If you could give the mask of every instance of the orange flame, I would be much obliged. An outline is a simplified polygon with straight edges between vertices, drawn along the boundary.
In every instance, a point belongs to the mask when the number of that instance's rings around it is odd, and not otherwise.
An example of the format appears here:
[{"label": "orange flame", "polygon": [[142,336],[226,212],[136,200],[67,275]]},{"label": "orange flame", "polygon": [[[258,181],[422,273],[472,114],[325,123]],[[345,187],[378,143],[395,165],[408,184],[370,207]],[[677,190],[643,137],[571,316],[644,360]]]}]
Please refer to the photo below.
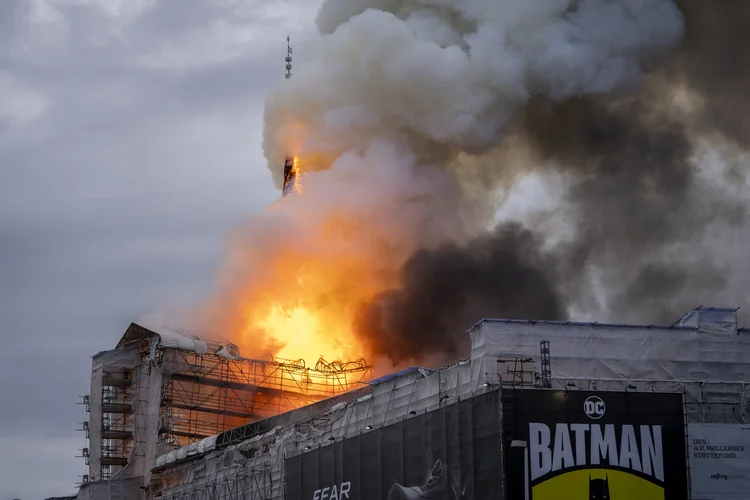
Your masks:
[{"label": "orange flame", "polygon": [[293,191],[297,193],[302,193],[301,172],[299,165],[299,158],[295,156],[293,159],[292,173],[293,175]]},{"label": "orange flame", "polygon": [[293,156],[293,168],[296,176],[293,194],[275,201],[267,219],[262,217],[259,224],[250,224],[247,240],[230,245],[231,254],[226,269],[230,287],[224,287],[215,305],[217,314],[211,321],[224,330],[236,332],[233,339],[245,357],[266,359],[270,356],[291,360],[304,360],[306,367],[314,368],[321,357],[330,362],[344,362],[362,359],[372,361],[367,342],[355,335],[353,324],[359,308],[383,290],[394,285],[395,260],[386,245],[373,243],[371,223],[361,220],[361,216],[343,211],[318,211],[316,216],[307,217],[306,213],[314,210],[302,188],[303,168],[308,164]]},{"label": "orange flame", "polygon": [[252,285],[245,291],[241,313],[243,325],[238,343],[244,352],[264,351],[278,357],[294,360],[303,359],[307,367],[314,367],[321,357],[329,361],[347,361],[368,357],[367,346],[353,333],[352,326],[358,306],[383,288],[384,284],[379,282],[363,259],[342,255],[333,255],[329,257],[305,256],[294,250],[280,252],[270,264],[269,277],[275,279]]}]

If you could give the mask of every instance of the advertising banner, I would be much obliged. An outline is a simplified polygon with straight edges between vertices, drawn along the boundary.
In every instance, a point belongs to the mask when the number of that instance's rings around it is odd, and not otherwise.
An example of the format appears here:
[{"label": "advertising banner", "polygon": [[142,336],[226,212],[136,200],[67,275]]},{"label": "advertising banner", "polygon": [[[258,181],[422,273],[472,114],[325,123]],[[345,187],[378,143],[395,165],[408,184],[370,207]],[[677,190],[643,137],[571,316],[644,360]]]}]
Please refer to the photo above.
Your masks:
[{"label": "advertising banner", "polygon": [[421,499],[442,500],[479,500],[502,498],[502,458],[499,395],[499,391],[492,391],[382,428],[370,430],[358,436],[321,447],[286,460],[286,472],[285,499],[290,500],[415,500]]},{"label": "advertising banner", "polygon": [[503,413],[506,453],[507,499],[558,500],[615,500],[624,498],[643,500],[683,500],[687,498],[686,446],[682,394],[531,390],[511,390],[503,393]]},{"label": "advertising banner", "polygon": [[697,500],[750,499],[750,425],[744,424],[689,424],[688,429],[689,453],[692,499]]}]

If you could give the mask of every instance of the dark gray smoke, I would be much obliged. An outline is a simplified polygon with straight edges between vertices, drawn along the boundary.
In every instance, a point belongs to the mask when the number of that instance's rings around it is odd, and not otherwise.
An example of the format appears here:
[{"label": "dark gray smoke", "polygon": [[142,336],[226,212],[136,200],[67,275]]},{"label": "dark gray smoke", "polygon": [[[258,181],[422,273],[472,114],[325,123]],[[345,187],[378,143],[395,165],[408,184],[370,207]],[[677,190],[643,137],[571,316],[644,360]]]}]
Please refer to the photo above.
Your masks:
[{"label": "dark gray smoke", "polygon": [[454,357],[466,350],[468,339],[456,334],[483,316],[541,317],[561,320],[565,315],[562,302],[554,287],[555,263],[539,252],[539,243],[534,234],[516,224],[507,224],[490,234],[484,235],[461,247],[451,244],[432,251],[419,251],[404,264],[402,288],[384,293],[364,309],[359,318],[358,330],[367,332],[367,338],[375,352],[387,354],[394,361],[419,358],[425,355],[437,353]]},{"label": "dark gray smoke", "polygon": [[698,0],[677,0],[683,12],[687,26],[684,44],[670,65],[664,69],[662,77],[683,83],[699,94],[704,101],[695,123],[705,133],[710,135],[717,134],[721,139],[734,141],[735,145],[745,150],[750,142],[750,115],[747,111],[750,100],[750,52],[745,49],[750,43],[750,3],[743,1],[706,2]]},{"label": "dark gray smoke", "polygon": [[[514,225],[501,224],[494,232],[460,247],[453,245],[432,251],[419,251],[404,265],[402,287],[385,293],[363,308],[357,328],[384,354],[396,360],[422,357],[430,351],[466,352],[465,328],[483,316],[564,320],[573,310],[588,312],[599,319],[645,323],[671,323],[693,306],[729,299],[739,306],[745,297],[727,289],[732,272],[728,262],[717,256],[710,237],[746,232],[747,200],[728,196],[726,186],[744,181],[748,165],[741,160],[750,142],[750,18],[750,2],[713,2],[702,0],[677,1],[685,16],[686,34],[684,42],[668,62],[648,75],[639,91],[629,96],[593,96],[556,102],[535,98],[518,118],[514,132],[539,155],[539,170],[561,174],[569,181],[561,210],[569,214],[568,241],[543,252],[544,234],[532,224],[526,231]],[[708,143],[722,150],[729,168],[704,170],[696,159]],[[677,106],[682,98],[688,105]]]}]

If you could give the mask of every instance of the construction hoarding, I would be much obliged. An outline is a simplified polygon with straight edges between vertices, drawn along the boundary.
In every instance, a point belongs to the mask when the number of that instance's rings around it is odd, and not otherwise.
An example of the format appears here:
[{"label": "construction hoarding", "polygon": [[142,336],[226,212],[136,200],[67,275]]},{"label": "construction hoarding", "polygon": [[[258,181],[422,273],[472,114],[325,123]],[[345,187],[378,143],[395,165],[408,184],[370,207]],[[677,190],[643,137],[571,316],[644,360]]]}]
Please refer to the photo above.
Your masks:
[{"label": "construction hoarding", "polygon": [[693,500],[737,500],[750,498],[750,424],[689,424],[688,429],[691,487]]},{"label": "construction hoarding", "polygon": [[684,500],[687,496],[686,444],[682,394],[535,390],[504,390],[503,397],[503,425],[505,450],[507,498],[530,498],[534,500],[559,500],[637,498],[641,500]]},{"label": "construction hoarding", "polygon": [[499,391],[495,390],[379,428],[376,423],[371,423],[372,430],[290,458],[286,462],[286,500],[320,500],[363,499],[404,500],[426,498],[437,500],[460,500],[502,498],[502,453]]}]

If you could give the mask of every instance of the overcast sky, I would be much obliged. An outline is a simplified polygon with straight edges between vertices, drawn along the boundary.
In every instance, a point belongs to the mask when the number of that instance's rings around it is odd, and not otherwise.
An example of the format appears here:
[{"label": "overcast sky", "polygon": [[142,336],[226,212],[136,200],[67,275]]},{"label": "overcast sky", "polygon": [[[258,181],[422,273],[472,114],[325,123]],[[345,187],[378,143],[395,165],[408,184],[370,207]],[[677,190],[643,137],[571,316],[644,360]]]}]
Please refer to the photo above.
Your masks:
[{"label": "overcast sky", "polygon": [[0,497],[29,499],[73,493],[77,476],[84,473],[83,459],[74,457],[85,444],[84,435],[74,430],[86,416],[76,397],[88,393],[91,355],[114,346],[131,321],[171,305],[184,303],[207,292],[221,257],[222,240],[231,226],[277,197],[260,150],[264,97],[283,76],[286,34],[300,41],[311,34],[317,2],[250,0],[0,0],[0,331],[5,342],[0,352]]}]

